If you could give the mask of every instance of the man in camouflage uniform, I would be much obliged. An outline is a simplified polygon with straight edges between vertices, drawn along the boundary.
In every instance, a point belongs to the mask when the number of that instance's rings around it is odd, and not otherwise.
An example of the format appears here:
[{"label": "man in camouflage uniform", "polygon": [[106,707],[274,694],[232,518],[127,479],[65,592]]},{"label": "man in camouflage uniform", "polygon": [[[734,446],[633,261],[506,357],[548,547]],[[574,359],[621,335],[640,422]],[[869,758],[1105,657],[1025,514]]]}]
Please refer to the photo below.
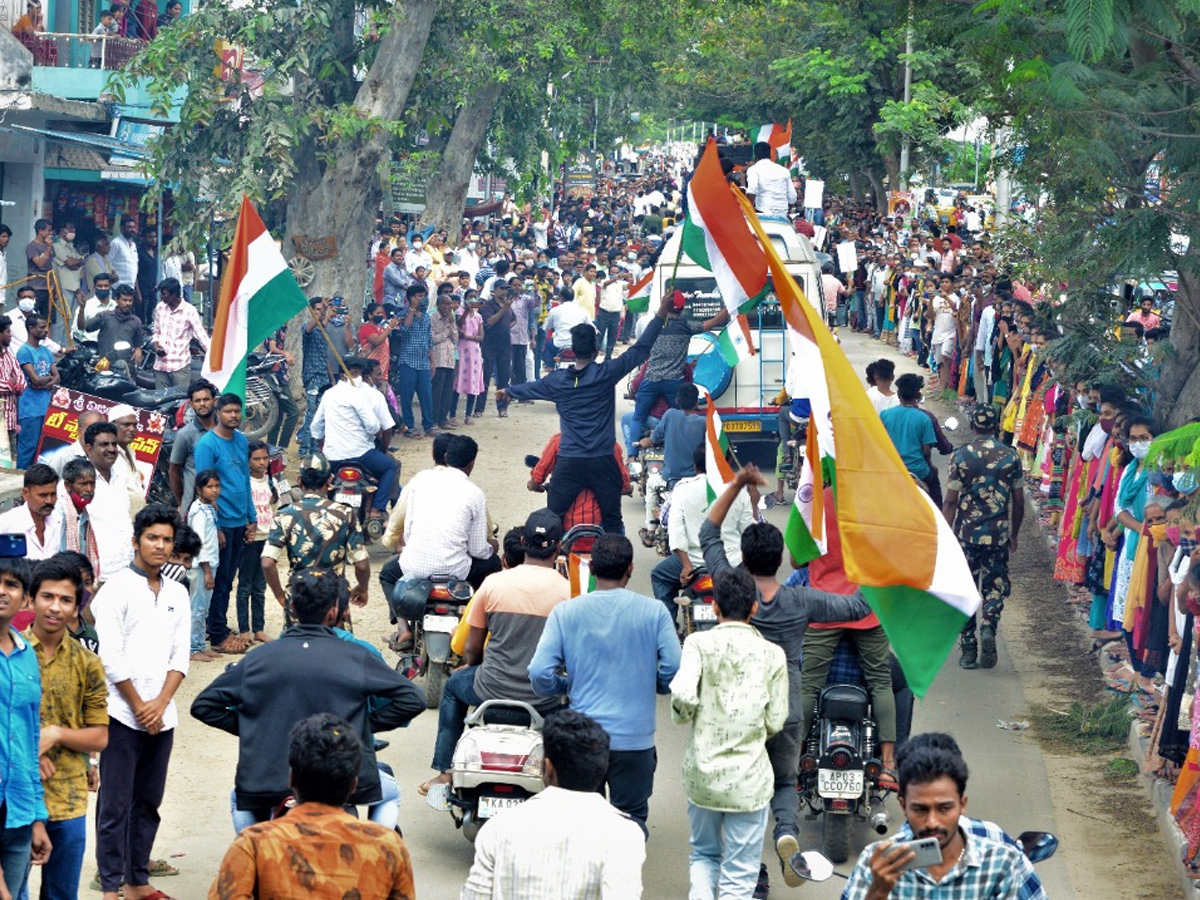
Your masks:
[{"label": "man in camouflage uniform", "polygon": [[961,632],[961,665],[964,669],[993,668],[997,660],[995,636],[1005,600],[1010,591],[1008,561],[1010,552],[1015,551],[1024,510],[1021,464],[1017,452],[996,439],[997,415],[994,405],[984,404],[973,407],[970,424],[977,436],[954,453],[948,467],[948,488],[942,509],[959,540],[982,597],[982,621],[978,643],[976,639],[976,616],[972,616]]},{"label": "man in camouflage uniform", "polygon": [[266,581],[276,599],[285,610],[285,621],[291,626],[291,617],[278,568],[285,554],[292,573],[312,567],[329,567],[342,574],[346,562],[353,563],[356,583],[351,592],[351,603],[360,607],[366,605],[370,572],[368,555],[352,509],[327,499],[331,474],[329,462],[320,454],[313,454],[301,460],[300,485],[305,494],[299,502],[280,509],[275,516],[262,555],[262,566]]}]

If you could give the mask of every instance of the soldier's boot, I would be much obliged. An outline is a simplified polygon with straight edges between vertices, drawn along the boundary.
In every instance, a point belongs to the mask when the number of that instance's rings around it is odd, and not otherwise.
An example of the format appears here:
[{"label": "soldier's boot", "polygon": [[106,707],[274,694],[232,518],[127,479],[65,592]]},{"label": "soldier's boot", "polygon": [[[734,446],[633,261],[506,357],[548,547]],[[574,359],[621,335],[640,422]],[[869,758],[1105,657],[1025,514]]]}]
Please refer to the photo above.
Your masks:
[{"label": "soldier's boot", "polygon": [[978,662],[981,667],[987,669],[993,668],[997,662],[996,635],[996,626],[992,624],[983,624],[980,629],[980,649]]}]

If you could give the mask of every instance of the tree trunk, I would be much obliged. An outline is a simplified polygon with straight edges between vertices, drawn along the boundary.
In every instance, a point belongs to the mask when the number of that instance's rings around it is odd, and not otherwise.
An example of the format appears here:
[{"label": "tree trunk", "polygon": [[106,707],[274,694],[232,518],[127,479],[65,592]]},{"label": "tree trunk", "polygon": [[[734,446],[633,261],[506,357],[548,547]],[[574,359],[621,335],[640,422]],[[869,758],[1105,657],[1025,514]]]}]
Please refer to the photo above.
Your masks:
[{"label": "tree trunk", "polygon": [[[354,316],[360,315],[367,284],[366,247],[382,196],[379,169],[388,152],[389,133],[367,133],[361,136],[343,139],[332,147],[332,155],[322,174],[315,165],[303,165],[288,199],[285,256],[294,256],[293,236],[335,238],[337,254],[329,259],[313,261],[315,277],[305,290],[311,296],[345,295]],[[376,57],[353,101],[354,110],[365,120],[390,121],[400,119],[407,104],[407,97],[418,72],[438,5],[437,0],[399,0],[392,9],[390,28],[380,41]]]},{"label": "tree trunk", "polygon": [[1179,427],[1200,413],[1200,276],[1193,267],[1195,260],[1189,258],[1181,261],[1179,268],[1179,285],[1171,325],[1170,341],[1172,352],[1165,358],[1155,394],[1154,418],[1160,428],[1168,429]]},{"label": "tree trunk", "polygon": [[861,180],[858,172],[851,172],[847,174],[848,180],[849,192],[852,198],[856,201],[860,201],[863,196],[861,188]]},{"label": "tree trunk", "polygon": [[498,79],[490,79],[474,91],[457,115],[438,168],[428,183],[426,191],[426,206],[421,218],[422,224],[455,233],[459,230],[468,191],[476,160],[487,136],[491,119],[500,98],[502,85]]},{"label": "tree trunk", "polygon": [[887,213],[887,201],[886,190],[883,182],[881,173],[877,170],[873,169],[863,170],[863,173],[871,184],[876,206],[878,212]]}]

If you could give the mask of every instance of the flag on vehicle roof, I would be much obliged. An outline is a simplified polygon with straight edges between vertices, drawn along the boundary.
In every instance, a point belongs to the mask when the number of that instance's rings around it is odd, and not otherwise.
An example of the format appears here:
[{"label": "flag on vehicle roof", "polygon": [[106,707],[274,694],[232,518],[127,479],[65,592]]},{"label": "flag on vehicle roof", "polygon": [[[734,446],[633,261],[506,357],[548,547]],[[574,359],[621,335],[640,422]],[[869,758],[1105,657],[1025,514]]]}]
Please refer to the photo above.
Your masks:
[{"label": "flag on vehicle roof", "polygon": [[735,477],[727,457],[730,449],[728,440],[725,435],[720,415],[716,410],[714,401],[710,394],[706,396],[706,466],[707,494],[709,505],[723,492],[725,488]]},{"label": "flag on vehicle roof", "polygon": [[775,123],[760,126],[755,135],[754,142],[767,142],[772,148],[776,157],[791,156],[792,122],[790,117],[786,127]]},{"label": "flag on vehicle roof", "polygon": [[759,223],[748,200],[740,192],[736,195],[764,250],[797,361],[797,379],[812,407],[804,472],[785,535],[788,550],[801,562],[812,560],[827,547],[823,515],[825,490],[832,490],[846,576],[857,585],[882,624],[915,695],[923,696],[953,647],[963,625],[980,606],[980,596],[960,546],[944,516],[910,476],[843,351],[790,274]]},{"label": "flag on vehicle roof", "polygon": [[745,314],[739,314],[736,318],[732,319],[718,337],[717,349],[724,361],[731,367],[735,367],[739,362],[752,356],[757,352],[753,344],[748,320]]},{"label": "flag on vehicle roof", "polygon": [[651,287],[655,269],[651,266],[629,287],[629,295],[626,306],[628,311],[634,313],[640,313],[648,311],[651,292]]},{"label": "flag on vehicle roof", "polygon": [[308,306],[308,301],[289,268],[278,245],[267,229],[248,198],[243,196],[230,255],[221,280],[221,290],[214,317],[211,345],[202,369],[202,376],[212,382],[221,393],[234,393],[245,399],[246,357],[284,324]]},{"label": "flag on vehicle roof", "polygon": [[714,274],[718,288],[731,318],[755,308],[767,293],[768,279],[766,259],[747,226],[721,167],[716,142],[710,138],[688,186],[688,213],[682,228],[680,250],[698,265]]}]

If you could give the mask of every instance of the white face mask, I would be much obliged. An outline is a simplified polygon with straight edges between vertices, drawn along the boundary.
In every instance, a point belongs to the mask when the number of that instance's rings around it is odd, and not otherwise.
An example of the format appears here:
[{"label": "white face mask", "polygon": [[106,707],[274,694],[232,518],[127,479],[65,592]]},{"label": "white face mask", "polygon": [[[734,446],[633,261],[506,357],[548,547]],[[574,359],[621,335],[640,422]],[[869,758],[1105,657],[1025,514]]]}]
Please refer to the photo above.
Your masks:
[{"label": "white face mask", "polygon": [[1134,458],[1140,460],[1145,459],[1149,451],[1151,442],[1147,440],[1132,442],[1127,445],[1130,452]]},{"label": "white face mask", "polygon": [[18,301],[18,308],[23,312],[28,313],[34,311],[36,304],[36,299],[20,298]]}]

